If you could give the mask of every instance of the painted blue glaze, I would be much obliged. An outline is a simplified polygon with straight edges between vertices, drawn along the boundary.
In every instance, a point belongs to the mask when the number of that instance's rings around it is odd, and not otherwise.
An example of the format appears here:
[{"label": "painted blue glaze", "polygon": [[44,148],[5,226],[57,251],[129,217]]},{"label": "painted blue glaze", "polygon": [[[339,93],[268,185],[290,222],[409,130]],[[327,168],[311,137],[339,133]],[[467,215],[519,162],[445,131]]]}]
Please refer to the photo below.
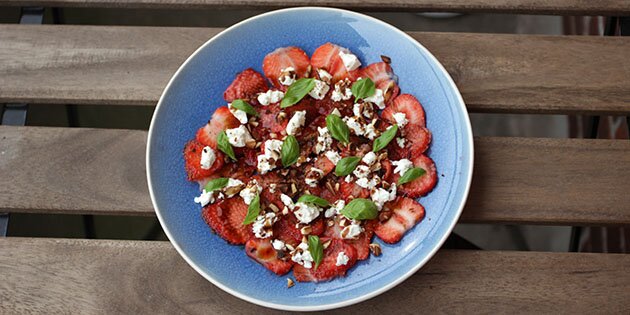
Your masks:
[{"label": "painted blue glaze", "polygon": [[[383,292],[405,279],[427,261],[447,237],[460,213],[468,191],[472,170],[472,137],[467,113],[458,91],[449,76],[429,52],[402,32],[378,20],[349,11],[321,8],[301,8],[276,11],[247,20],[228,29],[204,45],[183,65],[165,90],[154,115],[149,134],[147,157],[150,192],[161,223],[169,238],[188,263],[210,281],[227,291],[248,301],[275,308],[295,310],[317,310],[349,305]],[[286,289],[286,277],[278,277],[247,257],[242,246],[231,246],[211,232],[200,216],[200,207],[192,201],[199,193],[197,185],[186,181],[181,152],[186,141],[194,137],[196,130],[206,122],[215,108],[226,104],[221,95],[237,73],[248,67],[261,71],[262,60],[267,53],[278,47],[292,45],[301,47],[310,55],[320,45],[328,41],[347,47],[358,56],[364,65],[380,61],[380,54],[391,57],[393,69],[398,76],[402,92],[415,95],[425,107],[428,127],[434,134],[429,154],[437,164],[439,181],[434,191],[419,201],[425,206],[427,215],[423,222],[415,227],[396,245],[381,244],[384,255],[361,262],[349,272],[347,277],[319,284],[299,284],[290,289]]]}]

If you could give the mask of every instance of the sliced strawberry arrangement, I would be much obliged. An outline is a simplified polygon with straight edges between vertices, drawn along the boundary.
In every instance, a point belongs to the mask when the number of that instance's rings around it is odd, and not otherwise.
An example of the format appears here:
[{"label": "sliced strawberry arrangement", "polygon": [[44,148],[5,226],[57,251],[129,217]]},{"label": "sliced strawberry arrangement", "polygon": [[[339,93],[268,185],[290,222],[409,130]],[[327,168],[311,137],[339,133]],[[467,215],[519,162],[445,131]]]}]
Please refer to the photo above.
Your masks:
[{"label": "sliced strawberry arrangement", "polygon": [[215,111],[210,120],[207,124],[199,129],[196,135],[197,141],[204,145],[207,145],[215,149],[217,148],[216,141],[218,134],[222,131],[227,129],[236,128],[241,124],[232,114],[229,110],[227,106],[221,106]]},{"label": "sliced strawberry arrangement", "polygon": [[243,221],[247,213],[247,205],[239,198],[231,198],[209,205],[203,208],[202,215],[207,224],[220,236],[229,243],[238,245],[243,244],[252,237],[251,228],[242,224]]},{"label": "sliced strawberry arrangement", "polygon": [[[434,162],[430,158],[425,155],[420,155],[411,159],[414,166],[424,169],[426,173],[412,181],[398,186],[398,190],[404,195],[410,198],[415,198],[426,195],[429,192],[434,188],[437,182],[437,174]],[[400,177],[400,174],[396,174],[391,177],[392,182],[397,182]]]},{"label": "sliced strawberry arrangement", "polygon": [[201,156],[204,145],[195,140],[191,140],[186,145],[184,149],[184,153],[185,167],[189,181],[196,181],[201,180],[213,174],[218,170],[221,169],[224,163],[224,155],[219,151],[215,151],[216,157],[215,162],[211,165],[210,169],[201,169]]},{"label": "sliced strawberry arrangement", "polygon": [[413,130],[419,127],[426,127],[425,118],[425,113],[423,108],[419,101],[413,96],[409,94],[402,94],[394,99],[393,103],[387,106],[382,112],[381,117],[392,124],[397,123],[393,115],[396,113],[404,113],[408,122],[404,129],[409,128]]},{"label": "sliced strawberry arrangement", "polygon": [[[304,282],[315,282],[326,281],[338,276],[342,276],[346,274],[347,270],[351,268],[357,261],[357,254],[353,246],[350,245],[341,240],[333,239],[327,249],[324,250],[324,256],[320,264],[317,268],[313,267],[309,269],[297,264],[294,267],[294,276],[297,281]],[[349,259],[346,265],[336,266],[337,257],[340,252],[343,252]]]},{"label": "sliced strawberry arrangement", "polygon": [[243,99],[247,100],[254,99],[258,93],[265,92],[268,88],[264,78],[260,73],[250,68],[248,68],[237,75],[233,82],[227,88],[224,93],[224,98],[227,102],[231,102],[237,99]]},{"label": "sliced strawberry arrangement", "polygon": [[387,211],[391,212],[391,216],[386,221],[377,223],[374,231],[377,236],[385,242],[390,244],[397,243],[409,229],[424,218],[425,211],[423,206],[413,199],[402,197],[398,197],[397,199],[385,205],[383,211]]},{"label": "sliced strawberry arrangement", "polygon": [[357,254],[357,260],[364,260],[368,258],[370,253],[369,245],[371,242],[374,232],[374,227],[377,222],[374,220],[367,221],[363,226],[364,231],[360,234],[358,238],[354,239],[343,239],[341,236],[341,232],[343,229],[339,224],[337,219],[332,226],[328,226],[324,234],[324,237],[341,240],[350,245],[353,246]]},{"label": "sliced strawberry arrangement", "polygon": [[253,238],[248,240],[245,246],[246,254],[265,267],[278,275],[284,275],[290,271],[294,263],[289,259],[283,260],[278,257],[278,252],[273,247],[269,239],[261,239]]},{"label": "sliced strawberry arrangement", "polygon": [[296,75],[296,79],[305,77],[309,77],[311,68],[310,65],[310,61],[307,54],[302,49],[292,46],[287,47],[281,47],[266,55],[263,61],[263,71],[265,75],[271,82],[276,87],[284,90],[287,87],[279,81],[281,75],[284,69],[293,68]]},{"label": "sliced strawberry arrangement", "polygon": [[311,64],[314,70],[323,69],[332,75],[332,83],[348,77],[352,82],[357,78],[360,73],[359,71],[348,71],[345,66],[342,59],[339,55],[340,51],[348,52],[347,49],[331,43],[326,43],[315,50],[311,58]]},{"label": "sliced strawberry arrangement", "polygon": [[369,77],[375,84],[376,88],[381,89],[385,97],[386,104],[391,102],[389,101],[397,97],[400,91],[397,82],[397,78],[394,73],[391,67],[388,63],[382,62],[378,62],[369,65],[361,70],[361,77]]}]

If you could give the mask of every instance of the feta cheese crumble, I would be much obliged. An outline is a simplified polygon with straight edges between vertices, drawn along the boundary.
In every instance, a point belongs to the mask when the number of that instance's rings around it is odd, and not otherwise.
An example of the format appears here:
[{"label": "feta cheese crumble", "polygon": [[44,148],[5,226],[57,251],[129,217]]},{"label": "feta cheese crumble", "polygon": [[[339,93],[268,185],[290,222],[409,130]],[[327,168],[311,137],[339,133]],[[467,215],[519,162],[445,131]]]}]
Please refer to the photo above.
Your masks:
[{"label": "feta cheese crumble", "polygon": [[345,206],[345,201],[340,199],[336,201],[325,211],[324,215],[326,218],[330,218],[340,213],[340,212]]},{"label": "feta cheese crumble", "polygon": [[317,127],[318,131],[317,144],[316,142],[315,149],[315,153],[319,154],[319,153],[323,152],[328,149],[329,149],[332,144],[332,138],[330,133],[327,127]]},{"label": "feta cheese crumble", "polygon": [[345,67],[348,71],[356,70],[356,69],[360,67],[361,63],[357,57],[357,56],[349,52],[347,52],[347,53],[342,50],[340,50],[338,55],[340,56]]},{"label": "feta cheese crumble", "polygon": [[214,151],[211,147],[207,146],[205,146],[202,151],[201,155],[200,164],[201,168],[207,170],[211,168],[211,167],[214,163],[216,159],[216,155]]},{"label": "feta cheese crumble", "polygon": [[274,249],[280,251],[285,249],[286,247],[284,242],[280,240],[276,239],[272,241],[272,245]]},{"label": "feta cheese crumble", "polygon": [[349,225],[343,228],[340,234],[344,239],[354,239],[358,237],[363,230],[363,229],[357,222],[353,220],[353,222]]},{"label": "feta cheese crumble", "polygon": [[369,167],[365,165],[358,165],[353,172],[354,175],[358,178],[365,178],[369,175],[370,171]]},{"label": "feta cheese crumble", "polygon": [[369,97],[365,98],[364,97],[364,101],[372,103],[376,105],[381,110],[385,108],[384,95],[383,91],[380,89],[375,89],[375,94]]},{"label": "feta cheese crumble", "polygon": [[397,140],[396,141],[398,145],[400,148],[404,148],[405,146],[406,139],[404,138],[399,137],[395,139]]},{"label": "feta cheese crumble", "polygon": [[265,174],[276,167],[276,162],[281,156],[281,150],[283,141],[273,139],[265,141],[264,146],[264,154],[258,155],[257,158],[257,168],[260,174]]},{"label": "feta cheese crumble", "polygon": [[397,188],[395,183],[392,183],[389,189],[389,191],[383,188],[378,188],[372,189],[371,194],[371,198],[379,210],[381,210],[383,206],[386,202],[394,200],[396,197]]},{"label": "feta cheese crumble", "polygon": [[281,194],[280,198],[284,205],[290,209],[294,209],[295,206],[293,202],[292,198],[285,194]]},{"label": "feta cheese crumble", "polygon": [[241,124],[245,124],[248,122],[247,113],[239,109],[232,107],[232,103],[228,103],[228,108],[234,117],[238,119]]},{"label": "feta cheese crumble", "polygon": [[282,91],[274,90],[269,90],[264,93],[260,93],[257,97],[258,102],[262,105],[264,106],[268,106],[268,105],[280,102],[284,97],[284,93]]},{"label": "feta cheese crumble", "polygon": [[308,245],[307,243],[300,243],[296,249],[296,250],[292,252],[292,255],[291,260],[303,266],[308,269],[312,268],[313,258],[309,250]]},{"label": "feta cheese crumble", "polygon": [[253,139],[247,128],[243,125],[238,126],[240,127],[225,130],[229,142],[232,146],[237,147],[245,147],[247,141]]},{"label": "feta cheese crumble", "polygon": [[289,121],[287,124],[286,131],[288,135],[295,135],[300,128],[305,125],[305,118],[306,112],[305,110],[303,111],[297,111]]},{"label": "feta cheese crumble", "polygon": [[239,192],[239,190],[234,188],[245,186],[243,182],[237,179],[229,178],[228,181],[227,185],[225,186],[223,190],[226,194],[228,198],[232,198],[235,194]]},{"label": "feta cheese crumble", "polygon": [[402,176],[406,173],[406,171],[412,168],[413,164],[410,160],[406,159],[402,159],[397,161],[392,161],[392,165],[396,166],[394,170],[394,174],[399,173],[401,177]]},{"label": "feta cheese crumble", "polygon": [[210,203],[214,202],[213,192],[207,192],[204,188],[200,196],[199,197],[195,197],[194,200],[195,203],[198,203],[203,207]]},{"label": "feta cheese crumble", "polygon": [[315,86],[314,87],[309,93],[310,96],[314,98],[319,100],[323,99],[329,90],[330,89],[329,85],[325,83],[326,82],[320,80],[314,79]]},{"label": "feta cheese crumble", "polygon": [[305,178],[305,182],[308,186],[312,187],[316,187],[318,183],[319,179],[321,179],[322,178],[324,174],[323,170],[313,167],[311,167],[309,171],[307,173]]},{"label": "feta cheese crumble", "polygon": [[252,224],[252,230],[257,238],[267,238],[273,236],[272,226],[278,219],[273,211],[262,215],[259,215],[256,219]]},{"label": "feta cheese crumble", "polygon": [[393,117],[397,124],[399,128],[402,128],[409,122],[407,118],[406,119],[406,114],[401,112],[397,112],[393,114]]},{"label": "feta cheese crumble", "polygon": [[352,96],[352,92],[350,87],[347,87],[350,85],[348,80],[348,84],[345,84],[345,81],[338,81],[334,86],[334,88],[331,94],[331,99],[336,102],[337,102],[350,99]]},{"label": "feta cheese crumble", "polygon": [[319,214],[321,209],[317,206],[309,203],[298,202],[295,206],[296,210],[294,210],[294,214],[300,223],[308,224],[316,218]]},{"label": "feta cheese crumble", "polygon": [[377,158],[376,154],[374,152],[370,151],[363,156],[362,160],[366,165],[370,166],[374,164]]},{"label": "feta cheese crumble", "polygon": [[319,76],[322,81],[329,83],[332,79],[332,75],[325,70],[323,69],[318,69],[317,71]]},{"label": "feta cheese crumble", "polygon": [[335,265],[338,266],[346,265],[348,263],[349,259],[349,257],[342,251],[343,252],[339,252],[337,256]]},{"label": "feta cheese crumble", "polygon": [[325,152],[325,156],[335,165],[341,160],[341,157],[338,152],[330,150]]},{"label": "feta cheese crumble", "polygon": [[280,77],[278,79],[281,84],[286,86],[290,86],[292,84],[296,81],[295,68],[291,67],[286,67],[288,68],[281,69]]},{"label": "feta cheese crumble", "polygon": [[256,196],[258,194],[262,191],[262,188],[255,179],[252,179],[247,185],[245,188],[240,191],[239,195],[243,200],[245,204],[250,205],[253,200]]}]

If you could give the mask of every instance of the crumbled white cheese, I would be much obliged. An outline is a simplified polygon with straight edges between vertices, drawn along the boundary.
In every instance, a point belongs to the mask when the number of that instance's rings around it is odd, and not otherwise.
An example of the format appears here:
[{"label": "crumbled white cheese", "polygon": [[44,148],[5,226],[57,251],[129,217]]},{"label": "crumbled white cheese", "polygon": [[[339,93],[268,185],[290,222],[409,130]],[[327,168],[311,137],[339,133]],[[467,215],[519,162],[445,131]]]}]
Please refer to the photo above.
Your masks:
[{"label": "crumbled white cheese", "polygon": [[234,117],[238,119],[241,124],[245,124],[248,122],[247,113],[239,109],[232,107],[232,103],[228,103],[228,108]]},{"label": "crumbled white cheese", "polygon": [[317,71],[321,80],[325,82],[331,83],[330,82],[332,79],[332,75],[325,70],[323,69],[318,69]]},{"label": "crumbled white cheese", "polygon": [[306,112],[304,109],[303,111],[299,111],[295,112],[293,116],[289,121],[287,124],[286,131],[288,135],[295,135],[299,129],[300,128],[305,125],[305,118]]},{"label": "crumbled white cheese", "polygon": [[285,249],[286,247],[284,242],[278,239],[276,239],[272,241],[272,245],[274,249],[280,251]]},{"label": "crumbled white cheese", "polygon": [[257,238],[267,238],[273,235],[272,229],[270,228],[278,219],[273,211],[265,214],[258,216],[252,225],[252,230]]},{"label": "crumbled white cheese", "polygon": [[361,178],[358,178],[355,183],[359,186],[370,190],[377,186],[380,182],[380,178],[376,175],[369,179],[365,177]]},{"label": "crumbled white cheese", "polygon": [[201,168],[207,170],[211,168],[211,167],[214,163],[216,159],[216,155],[214,151],[211,147],[207,146],[205,146],[202,151],[201,156],[200,163]]},{"label": "crumbled white cheese", "polygon": [[300,243],[297,249],[293,252],[292,253],[292,258],[291,256],[292,261],[304,266],[304,267],[308,269],[312,268],[313,258],[308,248],[308,244],[306,243]]},{"label": "crumbled white cheese", "polygon": [[352,181],[352,177],[351,175],[347,175],[344,179],[345,182],[350,183]]},{"label": "crumbled white cheese", "polygon": [[259,194],[262,190],[262,188],[258,183],[256,179],[252,179],[247,185],[246,187],[239,192],[239,195],[247,205],[251,204],[251,203],[258,193]]},{"label": "crumbled white cheese", "polygon": [[349,257],[342,251],[343,252],[339,252],[337,256],[335,265],[338,266],[346,265],[348,263],[349,259]]},{"label": "crumbled white cheese", "polygon": [[363,230],[361,226],[357,224],[353,221],[352,224],[351,224],[347,226],[342,230],[340,234],[346,239],[353,239],[358,237],[362,231]]},{"label": "crumbled white cheese", "polygon": [[352,97],[352,93],[351,88],[345,86],[341,87],[343,86],[340,84],[335,84],[333,92],[331,94],[331,99],[336,102],[337,102],[350,99]]},{"label": "crumbled white cheese", "polygon": [[281,194],[280,198],[284,205],[288,207],[289,209],[293,209],[295,206],[293,202],[292,198],[285,194]]},{"label": "crumbled white cheese", "polygon": [[381,210],[383,206],[386,202],[394,200],[396,197],[397,188],[395,183],[392,183],[389,189],[389,191],[382,188],[376,188],[371,190],[371,198],[374,202],[378,209]]},{"label": "crumbled white cheese", "polygon": [[377,119],[373,119],[371,123],[365,125],[364,128],[364,136],[371,140],[376,139],[374,138],[378,137],[378,133],[376,128],[375,125],[377,121]]},{"label": "crumbled white cheese", "polygon": [[406,119],[406,114],[402,112],[397,112],[393,114],[393,117],[397,124],[399,128],[402,128],[409,122],[407,118]]},{"label": "crumbled white cheese", "polygon": [[248,130],[244,125],[240,125],[239,127],[225,130],[229,142],[232,146],[237,147],[245,147],[247,141],[253,139]]},{"label": "crumbled white cheese", "polygon": [[385,108],[384,95],[382,90],[380,89],[375,89],[375,94],[369,97],[365,98],[364,97],[364,101],[372,103],[376,105],[379,109],[383,109]]},{"label": "crumbled white cheese", "polygon": [[[227,183],[223,190],[226,191],[226,192],[232,190],[229,188],[241,186],[245,184],[240,180],[231,178],[229,178]],[[236,193],[235,191],[235,193],[227,195],[228,197],[229,198],[235,195]]]},{"label": "crumbled white cheese", "polygon": [[326,82],[320,80],[314,79],[315,86],[314,87],[309,93],[310,96],[314,98],[319,100],[323,99],[329,90],[330,89],[329,85],[325,83]]},{"label": "crumbled white cheese", "polygon": [[401,177],[402,176],[406,173],[405,172],[413,167],[413,163],[409,160],[407,159],[403,159],[396,161],[392,161],[392,164],[396,166],[394,170],[394,174],[399,173]]},{"label": "crumbled white cheese", "polygon": [[294,214],[299,222],[306,224],[310,223],[312,221],[317,218],[319,214],[321,209],[317,206],[309,203],[298,202],[295,206],[296,210],[294,210]]},{"label": "crumbled white cheese", "polygon": [[341,160],[341,157],[338,152],[330,150],[325,152],[325,156],[335,165]]},{"label": "crumbled white cheese", "polygon": [[397,143],[400,148],[404,148],[405,146],[406,139],[405,138],[397,137],[396,140]]},{"label": "crumbled white cheese", "polygon": [[308,186],[312,187],[316,187],[317,185],[319,180],[324,174],[323,170],[313,167],[312,166],[305,178],[305,182]]},{"label": "crumbled white cheese", "polygon": [[341,199],[336,201],[325,211],[324,216],[327,218],[333,217],[335,215],[339,214],[341,210],[345,207],[345,201]]},{"label": "crumbled white cheese", "polygon": [[342,120],[345,122],[349,129],[353,131],[355,135],[359,136],[364,134],[364,129],[360,122],[354,117],[344,117]]},{"label": "crumbled white cheese", "polygon": [[212,190],[211,192],[207,192],[204,188],[200,196],[199,197],[195,197],[194,200],[195,203],[198,203],[203,207],[212,202],[214,202],[213,194]]},{"label": "crumbled white cheese", "polygon": [[275,168],[276,162],[280,157],[283,141],[279,140],[272,139],[265,141],[264,146],[264,154],[258,155],[257,158],[257,168],[260,174],[265,174],[269,171]]},{"label": "crumbled white cheese", "polygon": [[356,117],[360,117],[362,115],[361,110],[361,104],[357,103],[356,102],[353,106],[353,112]]},{"label": "crumbled white cheese", "polygon": [[315,152],[318,154],[325,151],[325,150],[329,149],[332,143],[332,139],[331,135],[328,130],[327,127],[318,127],[318,133],[317,142],[315,146]]},{"label": "crumbled white cheese", "polygon": [[356,69],[360,67],[361,63],[357,57],[357,56],[349,52],[347,52],[347,53],[342,50],[339,51],[339,56],[340,56],[345,67],[348,71],[351,71]]},{"label": "crumbled white cheese", "polygon": [[365,165],[358,165],[353,172],[354,175],[358,178],[365,178],[369,175],[370,171],[369,167]]},{"label": "crumbled white cheese", "polygon": [[375,163],[375,162],[377,158],[376,154],[374,152],[370,151],[371,152],[366,153],[362,159],[362,160],[366,165],[370,166]]},{"label": "crumbled white cheese", "polygon": [[268,106],[268,105],[280,102],[283,98],[285,94],[281,91],[275,90],[269,90],[264,93],[260,93],[257,98],[259,103],[264,106]]},{"label": "crumbled white cheese", "polygon": [[275,183],[270,183],[269,186],[269,190],[271,193],[275,193],[276,192],[277,184]]},{"label": "crumbled white cheese", "polygon": [[340,111],[336,108],[334,108],[331,112],[332,115],[335,115],[341,117],[341,115]]},{"label": "crumbled white cheese", "polygon": [[281,74],[281,75],[278,80],[282,85],[289,86],[295,82],[296,81],[295,76],[295,69],[292,67],[288,67],[280,70]]}]

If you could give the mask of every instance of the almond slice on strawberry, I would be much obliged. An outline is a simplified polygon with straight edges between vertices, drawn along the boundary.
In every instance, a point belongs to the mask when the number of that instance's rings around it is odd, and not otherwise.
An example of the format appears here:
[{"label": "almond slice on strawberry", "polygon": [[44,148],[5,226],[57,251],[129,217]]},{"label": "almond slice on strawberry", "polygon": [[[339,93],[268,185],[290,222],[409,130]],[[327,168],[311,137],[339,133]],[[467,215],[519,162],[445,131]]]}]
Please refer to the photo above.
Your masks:
[{"label": "almond slice on strawberry", "polygon": [[232,114],[226,106],[221,106],[215,111],[210,120],[207,124],[199,129],[196,135],[196,140],[202,144],[207,145],[215,149],[217,148],[216,140],[219,133],[224,130],[238,127],[240,123]]},{"label": "almond slice on strawberry", "polygon": [[217,203],[206,206],[202,211],[202,216],[208,225],[221,237],[229,243],[238,245],[243,244],[252,237],[251,226],[242,223],[247,213],[247,206],[241,198],[233,197]]},{"label": "almond slice on strawberry", "polygon": [[317,48],[314,52],[311,58],[311,64],[314,69],[323,69],[332,75],[332,83],[348,77],[352,82],[357,79],[360,73],[359,69],[352,71],[348,71],[345,66],[342,59],[339,55],[339,52],[349,53],[350,51],[346,48],[333,44],[329,42]]},{"label": "almond slice on strawberry", "polygon": [[236,75],[237,76],[224,92],[224,98],[227,102],[231,102],[237,99],[243,99],[248,100],[255,99],[257,94],[263,92],[267,91],[268,87],[263,76],[255,70],[249,68]]},{"label": "almond slice on strawberry", "polygon": [[391,213],[391,216],[386,221],[380,222],[377,224],[374,231],[377,236],[385,242],[390,244],[397,243],[402,238],[405,233],[424,218],[425,212],[424,207],[419,203],[413,199],[402,197],[397,197],[397,199],[384,205],[383,211],[387,211]]},{"label": "almond slice on strawberry", "polygon": [[263,61],[263,71],[265,75],[271,82],[275,86],[280,89],[286,90],[286,86],[280,82],[281,76],[283,76],[286,69],[293,68],[294,79],[309,77],[311,69],[310,62],[307,54],[302,49],[292,46],[287,47],[281,47],[266,55]]},{"label": "almond slice on strawberry", "polygon": [[[414,166],[424,169],[426,173],[412,181],[398,186],[398,191],[409,198],[415,198],[426,195],[429,192],[434,188],[437,182],[437,173],[435,165],[432,159],[425,155],[423,154],[411,159]],[[400,174],[394,174],[389,181],[397,183],[400,177]]]},{"label": "almond slice on strawberry", "polygon": [[338,220],[334,218],[334,223],[331,227],[329,225],[324,233],[324,237],[341,240],[350,245],[353,246],[356,251],[357,255],[357,260],[363,260],[368,258],[370,253],[369,245],[371,242],[374,232],[374,228],[377,222],[376,220],[372,220],[366,221],[363,225],[364,231],[360,234],[358,238],[354,239],[343,239],[341,236],[341,232],[343,229],[339,224]]},{"label": "almond slice on strawberry", "polygon": [[392,100],[397,97],[400,91],[397,82],[397,78],[394,73],[390,65],[384,62],[378,62],[369,65],[361,70],[361,77],[369,77],[375,84],[376,88],[382,90],[385,98],[385,103],[389,104],[391,99]]},{"label": "almond slice on strawberry", "polygon": [[[357,254],[355,249],[351,245],[344,243],[344,241],[336,239],[332,239],[330,245],[324,251],[324,256],[319,266],[315,269],[315,263],[310,269],[298,264],[294,265],[294,276],[297,281],[302,282],[318,282],[330,280],[338,276],[342,276],[346,274],[347,270],[351,268],[357,261]],[[348,258],[347,264],[338,266],[336,265],[337,257],[342,251]],[[326,240],[322,238],[321,241],[325,242]]]},{"label": "almond slice on strawberry", "polygon": [[247,241],[245,248],[246,254],[262,265],[266,268],[278,275],[284,275],[290,271],[294,263],[289,259],[283,260],[279,257],[279,253],[274,249],[269,238],[265,239],[252,238]]},{"label": "almond slice on strawberry", "polygon": [[201,155],[204,145],[195,140],[191,140],[185,145],[184,152],[185,167],[188,177],[187,175],[189,181],[198,181],[210,176],[222,168],[224,164],[224,157],[223,152],[215,151],[216,159],[209,169],[201,169]]}]

